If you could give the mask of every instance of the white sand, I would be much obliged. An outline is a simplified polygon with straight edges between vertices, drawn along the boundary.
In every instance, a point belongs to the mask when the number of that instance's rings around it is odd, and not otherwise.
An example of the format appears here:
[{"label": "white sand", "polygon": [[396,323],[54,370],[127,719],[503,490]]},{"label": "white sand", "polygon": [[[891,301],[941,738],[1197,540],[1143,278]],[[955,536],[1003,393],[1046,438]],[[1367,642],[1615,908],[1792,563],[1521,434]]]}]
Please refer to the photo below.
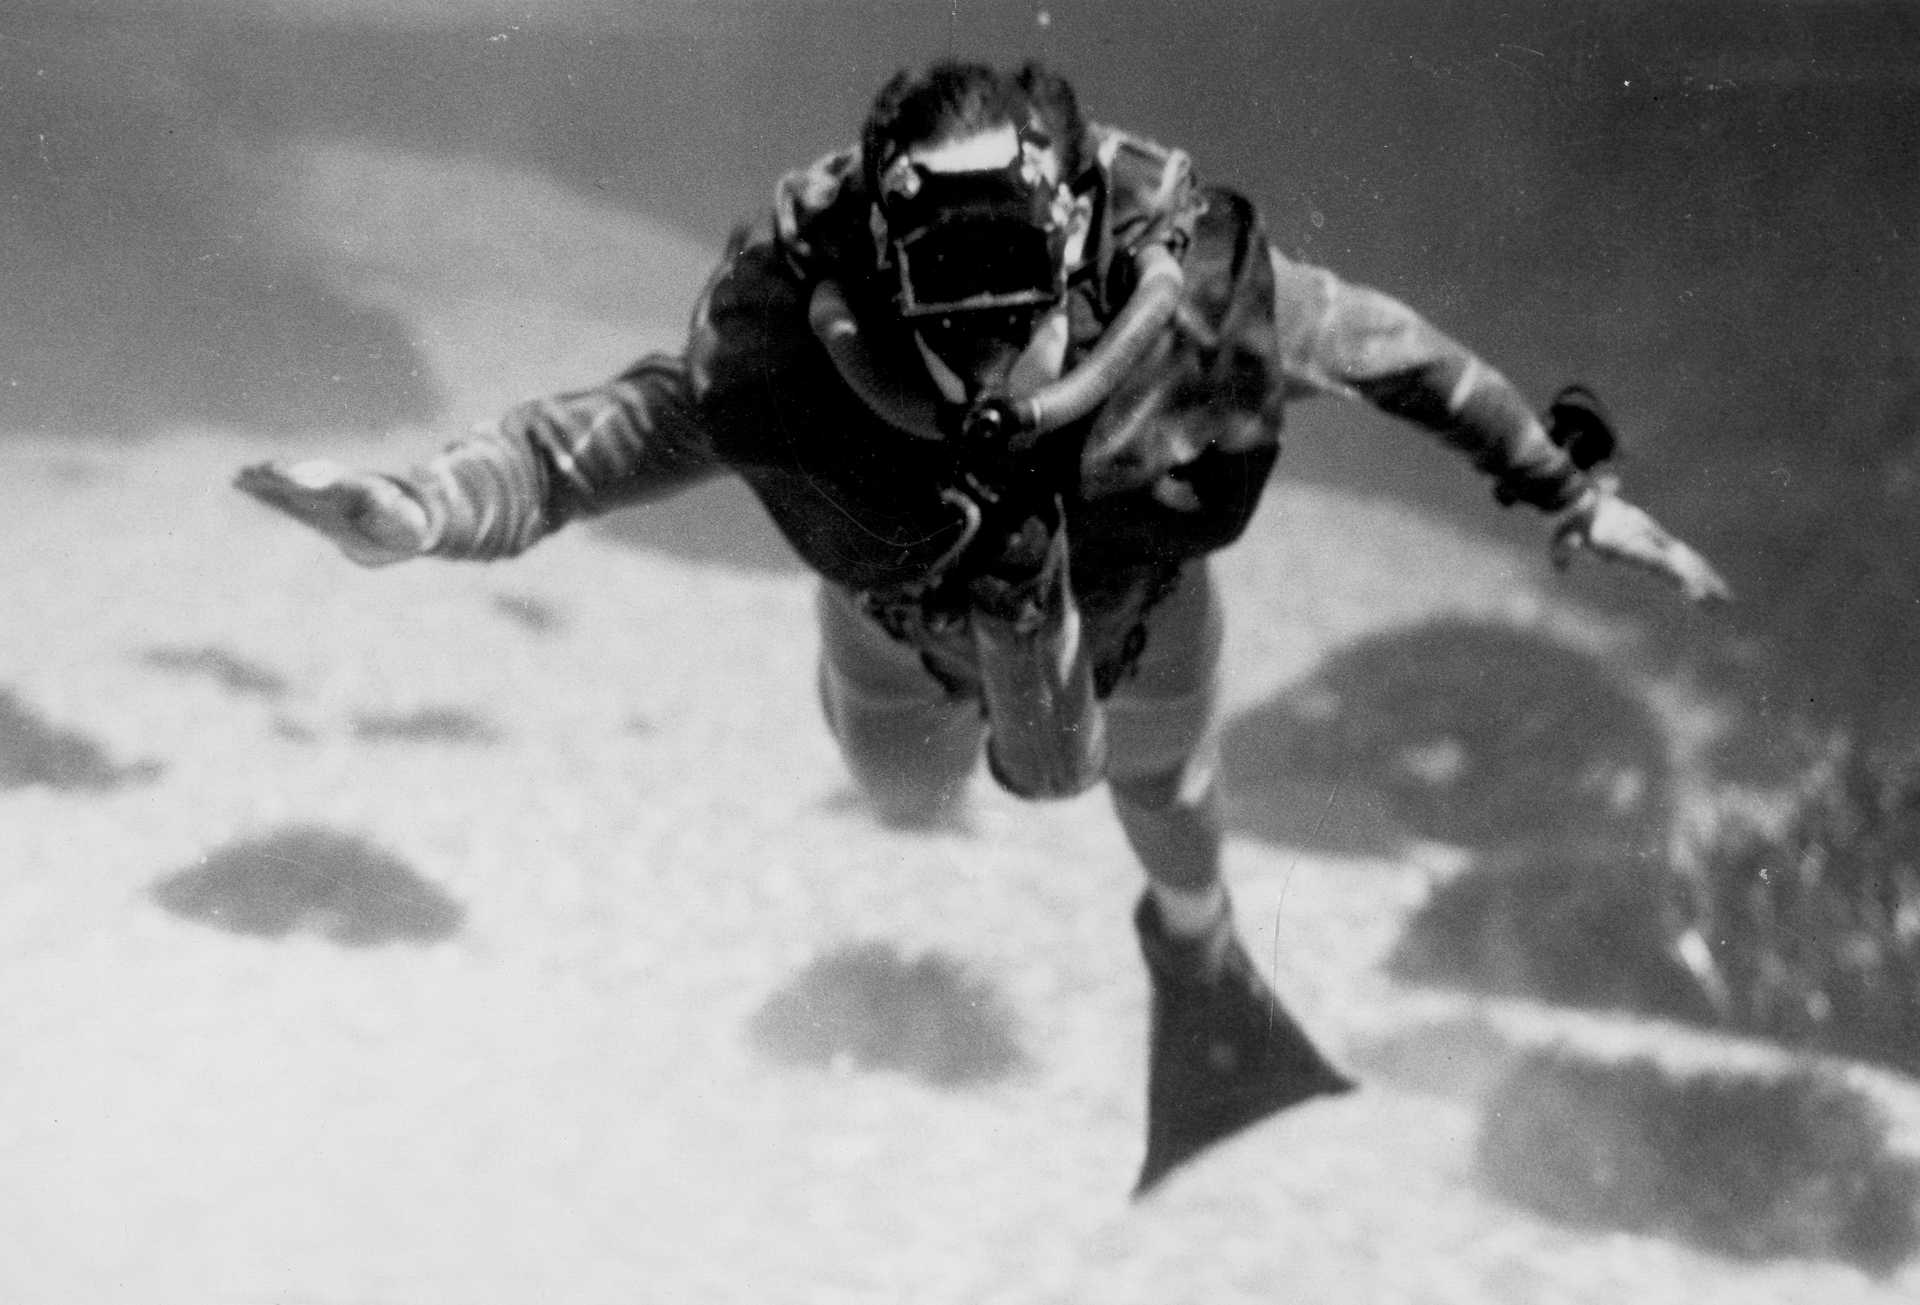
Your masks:
[{"label": "white sand", "polygon": [[[1196,1163],[1148,1205],[1126,1202],[1142,1139],[1145,989],[1126,916],[1138,883],[1101,798],[1026,809],[980,786],[974,832],[913,837],[877,830],[857,810],[812,702],[806,580],[630,551],[579,530],[512,564],[361,572],[224,485],[261,447],[209,434],[118,446],[12,441],[0,447],[0,685],[55,726],[92,738],[120,763],[158,762],[153,779],[96,794],[26,786],[0,799],[0,1300],[34,1305],[373,1305],[772,1301],[1911,1301],[1920,1271],[1880,1285],[1833,1263],[1738,1265],[1655,1239],[1581,1234],[1507,1208],[1474,1187],[1472,1104],[1371,1079],[1359,1095],[1298,1110]],[[1553,595],[1545,561],[1480,544],[1402,510],[1283,485],[1224,570],[1236,612],[1231,667],[1235,707],[1259,703],[1356,638],[1449,612],[1520,621],[1556,639],[1606,649],[1607,627]],[[1029,1071],[975,1090],[941,1090],[900,1074],[817,1072],[768,1064],[745,1036],[753,1012],[818,953],[863,938],[960,959],[1015,1012]],[[1238,838],[1230,862],[1249,940],[1298,1014],[1340,1058],[1462,1003],[1393,990],[1376,965],[1448,848],[1370,862]],[[298,822],[350,833],[388,850],[465,909],[460,931],[441,941],[347,948],[308,930],[280,940],[239,935],[161,911],[148,888],[235,841]],[[438,707],[469,710],[499,732],[492,745],[369,742],[354,735],[357,716]],[[146,663],[153,647],[219,648],[286,678],[278,699]],[[537,634],[495,606],[502,594],[551,604],[558,628]],[[1582,1022],[1538,1010],[1512,1019],[1544,1037]],[[413,451],[342,442],[337,452],[378,463]],[[1331,820],[1377,819],[1330,793]]]}]

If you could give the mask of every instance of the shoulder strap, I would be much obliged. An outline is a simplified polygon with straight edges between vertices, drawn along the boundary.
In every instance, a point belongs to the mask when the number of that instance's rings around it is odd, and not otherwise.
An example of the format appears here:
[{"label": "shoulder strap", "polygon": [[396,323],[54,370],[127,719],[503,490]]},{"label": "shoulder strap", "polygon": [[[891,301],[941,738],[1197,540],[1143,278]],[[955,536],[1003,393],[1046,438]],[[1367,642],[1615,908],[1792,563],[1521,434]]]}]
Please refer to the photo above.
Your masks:
[{"label": "shoulder strap", "polygon": [[772,214],[775,239],[791,257],[807,267],[839,266],[863,252],[862,244],[872,240],[861,184],[862,164],[857,145],[825,155],[803,168],[789,171],[776,182]]},{"label": "shoulder strap", "polygon": [[1183,253],[1205,203],[1194,177],[1190,156],[1183,150],[1162,146],[1142,136],[1094,123],[1089,129],[1096,160],[1105,181],[1106,199],[1105,230],[1114,252],[1129,254],[1149,243],[1164,243],[1178,255]]}]

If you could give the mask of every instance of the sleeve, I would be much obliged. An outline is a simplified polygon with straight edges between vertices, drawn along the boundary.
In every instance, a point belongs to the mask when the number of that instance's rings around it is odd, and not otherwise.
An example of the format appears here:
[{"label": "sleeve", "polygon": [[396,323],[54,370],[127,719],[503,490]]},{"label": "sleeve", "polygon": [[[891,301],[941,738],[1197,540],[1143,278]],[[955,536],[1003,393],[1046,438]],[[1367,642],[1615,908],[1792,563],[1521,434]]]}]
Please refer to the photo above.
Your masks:
[{"label": "sleeve", "polygon": [[1553,440],[1517,388],[1504,376],[1397,299],[1376,290],[1344,282],[1326,270],[1294,262],[1273,253],[1280,367],[1290,398],[1323,392],[1367,400],[1383,411],[1432,431],[1494,481],[1495,497],[1503,504],[1523,502],[1549,512],[1569,506],[1588,488],[1588,478]]},{"label": "sleeve", "polygon": [[720,465],[698,413],[687,366],[681,359],[653,354],[606,385],[528,402],[483,426],[410,474],[404,483],[426,506],[430,524],[428,553],[444,558],[486,560],[517,555],[575,518],[664,497],[715,473]]}]

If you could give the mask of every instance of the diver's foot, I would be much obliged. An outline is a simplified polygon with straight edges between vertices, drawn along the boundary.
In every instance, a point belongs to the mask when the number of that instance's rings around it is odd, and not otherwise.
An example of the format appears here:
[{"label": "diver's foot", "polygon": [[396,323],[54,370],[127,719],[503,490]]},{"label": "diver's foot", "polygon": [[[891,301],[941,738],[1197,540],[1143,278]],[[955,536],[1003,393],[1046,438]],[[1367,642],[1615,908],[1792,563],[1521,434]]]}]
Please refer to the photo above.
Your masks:
[{"label": "diver's foot", "polygon": [[[1281,1004],[1235,936],[1210,935],[1188,941],[1169,934],[1150,893],[1136,909],[1135,921],[1153,987],[1146,1156],[1134,1196],[1144,1195],[1174,1169],[1208,1147],[1272,1115],[1317,1096],[1350,1092],[1356,1085],[1329,1064]],[[1232,931],[1229,917],[1218,928]]]}]

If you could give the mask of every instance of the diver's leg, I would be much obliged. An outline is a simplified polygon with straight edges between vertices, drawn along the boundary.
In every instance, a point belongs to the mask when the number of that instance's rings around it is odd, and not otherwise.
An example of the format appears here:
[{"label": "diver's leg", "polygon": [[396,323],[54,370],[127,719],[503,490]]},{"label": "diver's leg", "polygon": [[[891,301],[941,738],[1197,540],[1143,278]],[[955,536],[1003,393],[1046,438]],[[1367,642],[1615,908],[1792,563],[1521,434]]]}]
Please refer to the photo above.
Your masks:
[{"label": "diver's leg", "polygon": [[977,702],[954,696],[926,670],[917,653],[891,638],[859,610],[851,593],[827,582],[816,598],[821,648],[817,681],[825,716],[853,776],[883,822],[900,827],[930,827],[952,817],[981,753],[984,725]]},{"label": "diver's leg", "polygon": [[1175,589],[1150,611],[1140,661],[1105,705],[1109,740],[1108,778],[1113,805],[1131,846],[1146,873],[1150,893],[1161,902],[1169,924],[1193,933],[1207,929],[1225,908],[1221,882],[1223,818],[1219,785],[1219,666],[1224,631],[1214,581],[1204,560],[1189,566]]},{"label": "diver's leg", "polygon": [[1219,661],[1222,633],[1217,595],[1204,563],[1195,563],[1176,590],[1150,613],[1146,644],[1137,672],[1109,700],[1110,787],[1115,810],[1149,881],[1134,916],[1152,985],[1147,1149],[1135,1194],[1143,1194],[1201,1150],[1279,1111],[1314,1097],[1351,1090],[1352,1083],[1331,1066],[1281,1004],[1238,939],[1222,874],[1223,816],[1219,782]]}]

